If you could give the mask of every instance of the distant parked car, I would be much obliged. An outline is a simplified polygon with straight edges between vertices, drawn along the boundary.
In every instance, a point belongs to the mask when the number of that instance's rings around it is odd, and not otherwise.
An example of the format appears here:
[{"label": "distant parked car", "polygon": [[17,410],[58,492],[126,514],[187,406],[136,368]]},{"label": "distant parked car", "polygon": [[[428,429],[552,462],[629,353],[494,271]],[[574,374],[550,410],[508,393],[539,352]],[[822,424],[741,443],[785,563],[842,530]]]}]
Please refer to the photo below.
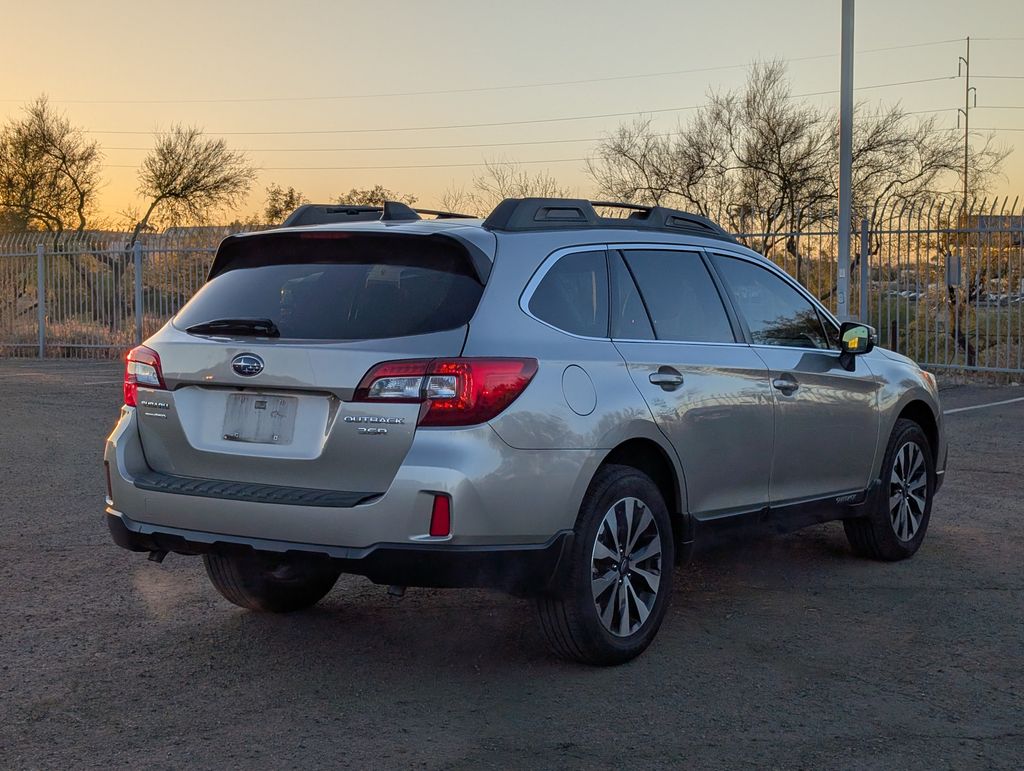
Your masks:
[{"label": "distant parked car", "polygon": [[924,295],[924,293],[916,290],[902,290],[898,292],[897,291],[896,296],[906,299],[915,300],[921,299]]},{"label": "distant parked car", "polygon": [[167,325],[127,356],[122,416],[106,442],[107,522],[118,545],[162,559],[167,552],[203,555],[210,581],[233,604],[260,611],[291,611],[311,606],[328,593],[343,572],[397,587],[498,587],[536,598],[542,630],[557,654],[597,665],[621,662],[638,655],[656,635],[671,599],[673,566],[722,533],[746,529],[776,532],[839,518],[856,553],[886,561],[911,557],[921,545],[945,467],[946,448],[935,380],[907,358],[875,346],[873,330],[861,323],[840,323],[792,278],[706,219],[680,211],[624,205],[627,218],[604,218],[586,200],[510,198],[482,221],[449,216],[427,221],[407,207],[303,207],[283,229],[226,238],[216,256],[206,284]]}]

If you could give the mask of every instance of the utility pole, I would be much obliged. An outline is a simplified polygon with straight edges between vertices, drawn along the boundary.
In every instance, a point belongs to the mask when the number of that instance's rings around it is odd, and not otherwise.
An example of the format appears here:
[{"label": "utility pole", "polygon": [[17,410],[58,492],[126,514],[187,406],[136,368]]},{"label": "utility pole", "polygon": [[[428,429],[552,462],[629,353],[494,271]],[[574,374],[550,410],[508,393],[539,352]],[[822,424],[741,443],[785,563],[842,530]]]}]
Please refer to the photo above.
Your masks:
[{"label": "utility pole", "polygon": [[840,119],[840,153],[838,245],[837,286],[837,314],[842,321],[851,319],[849,306],[851,227],[852,211],[852,145],[853,109],[854,26],[854,0],[842,0]]},{"label": "utility pole", "polygon": [[976,106],[977,98],[977,89],[970,85],[970,38],[969,35],[966,39],[966,55],[959,57],[958,66],[958,76],[965,77],[965,96],[964,107],[958,110],[958,128],[961,114],[963,118],[964,138],[963,193],[962,207],[966,210],[968,205],[969,185],[969,113],[972,106],[971,97],[973,91],[973,106]]}]

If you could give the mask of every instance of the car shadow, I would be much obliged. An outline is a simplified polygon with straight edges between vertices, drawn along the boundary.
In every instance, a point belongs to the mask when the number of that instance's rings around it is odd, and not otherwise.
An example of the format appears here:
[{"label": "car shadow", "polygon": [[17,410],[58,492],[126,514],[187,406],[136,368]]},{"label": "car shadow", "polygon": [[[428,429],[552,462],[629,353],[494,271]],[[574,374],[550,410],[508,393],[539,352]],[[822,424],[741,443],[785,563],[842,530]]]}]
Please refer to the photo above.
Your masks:
[{"label": "car shadow", "polygon": [[[202,617],[202,634],[189,634],[180,645],[206,648],[193,653],[216,661],[243,646],[252,666],[302,677],[315,667],[317,676],[337,685],[366,678],[366,672],[382,669],[390,674],[432,672],[431,677],[460,677],[484,673],[501,677],[525,671],[535,674],[589,668],[558,660],[548,652],[531,600],[483,590],[409,589],[403,599],[391,598],[383,587],[356,576],[343,576],[334,590],[320,604],[308,610],[287,614],[256,613],[238,609],[218,597]],[[808,591],[837,567],[837,562],[860,563],[847,549],[841,527],[833,523],[786,535],[721,543],[698,554],[691,564],[675,570],[673,604],[656,644],[647,654],[626,667],[645,666],[641,662],[695,645],[693,615],[699,613],[702,628],[711,628],[731,617],[734,604],[755,602],[759,591],[806,586]]]}]

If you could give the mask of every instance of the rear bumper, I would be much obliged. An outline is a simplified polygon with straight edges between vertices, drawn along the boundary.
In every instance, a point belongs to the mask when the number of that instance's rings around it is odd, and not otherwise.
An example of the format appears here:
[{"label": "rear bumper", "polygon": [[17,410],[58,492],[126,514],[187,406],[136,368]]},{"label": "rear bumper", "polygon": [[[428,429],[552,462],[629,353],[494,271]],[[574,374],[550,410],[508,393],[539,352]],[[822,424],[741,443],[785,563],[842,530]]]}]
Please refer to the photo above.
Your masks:
[{"label": "rear bumper", "polygon": [[[158,474],[149,465],[140,440],[135,409],[125,407],[117,426],[108,438],[104,454],[110,486],[108,505],[134,522],[144,522],[169,532],[221,533],[242,539],[320,545],[341,550],[368,549],[379,544],[407,544],[411,546],[509,546],[547,543],[556,533],[573,528],[583,494],[605,453],[594,450],[561,450],[531,451],[509,448],[487,424],[465,429],[418,431],[409,451],[387,491],[347,492],[261,484],[258,480],[235,482],[179,476],[173,468]],[[451,535],[433,538],[429,533],[433,500],[440,493],[451,500]]]},{"label": "rear bumper", "polygon": [[253,550],[258,552],[303,554],[331,558],[347,573],[365,576],[376,583],[423,587],[477,587],[496,588],[518,593],[537,593],[548,589],[572,543],[572,531],[559,532],[545,543],[520,545],[472,545],[385,543],[363,548],[319,545],[243,537],[183,529],[137,522],[109,507],[106,518],[114,542],[123,548],[138,552],[170,552],[189,555],[209,553],[227,554]]}]

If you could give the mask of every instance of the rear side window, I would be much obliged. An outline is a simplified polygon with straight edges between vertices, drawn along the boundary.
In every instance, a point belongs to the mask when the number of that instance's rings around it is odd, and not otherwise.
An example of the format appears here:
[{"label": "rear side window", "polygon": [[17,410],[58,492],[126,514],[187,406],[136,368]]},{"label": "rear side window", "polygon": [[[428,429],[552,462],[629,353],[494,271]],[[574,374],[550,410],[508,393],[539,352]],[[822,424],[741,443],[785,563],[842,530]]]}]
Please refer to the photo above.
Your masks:
[{"label": "rear side window", "polygon": [[609,254],[612,281],[611,306],[611,333],[613,338],[621,340],[654,340],[655,336],[649,317],[632,276],[616,251]]},{"label": "rear side window", "polygon": [[278,326],[282,339],[363,340],[416,335],[456,328],[469,322],[483,291],[466,254],[455,244],[413,236],[319,233],[258,236],[225,243],[211,271],[212,277],[175,317],[174,325],[182,329],[217,319],[270,319]]},{"label": "rear side window", "polygon": [[539,319],[563,331],[582,336],[603,338],[608,336],[608,281],[605,254],[602,250],[569,254],[561,258],[548,270],[530,298],[528,307],[531,313]]},{"label": "rear side window", "polygon": [[693,342],[736,342],[725,308],[717,289],[699,254],[692,252],[669,250],[638,250],[624,252],[625,260],[639,288],[648,311],[658,340]]},{"label": "rear side window", "polygon": [[714,258],[716,267],[728,286],[736,307],[748,324],[753,344],[826,349],[830,347],[817,311],[811,303],[793,287],[771,271],[748,261],[716,254]]}]

